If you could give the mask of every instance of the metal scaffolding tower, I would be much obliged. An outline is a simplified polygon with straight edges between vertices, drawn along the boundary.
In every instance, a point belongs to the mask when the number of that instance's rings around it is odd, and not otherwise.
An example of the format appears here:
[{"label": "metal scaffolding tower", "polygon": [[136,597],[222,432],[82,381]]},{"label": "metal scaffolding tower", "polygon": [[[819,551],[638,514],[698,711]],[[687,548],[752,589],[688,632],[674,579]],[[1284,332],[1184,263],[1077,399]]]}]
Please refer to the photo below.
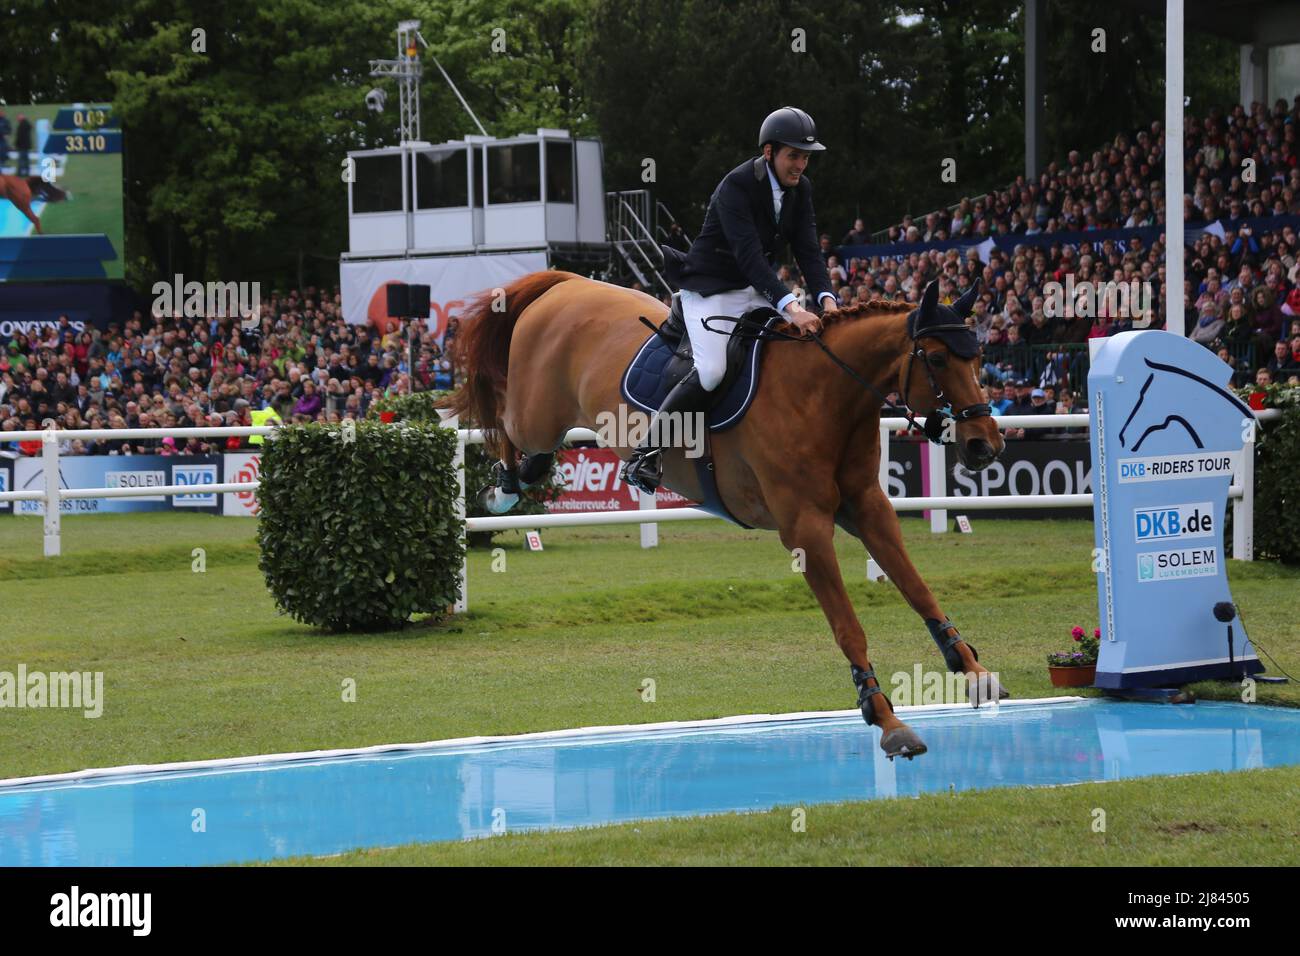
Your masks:
[{"label": "metal scaffolding tower", "polygon": [[[397,80],[399,91],[400,125],[400,140],[403,145],[420,141],[419,81],[422,74],[422,66],[418,57],[417,41],[428,50],[428,44],[419,32],[421,20],[406,20],[398,23],[398,59],[370,60],[371,77],[391,77]],[[482,135],[487,135],[482,125],[437,59],[430,53],[435,65],[473,121]]]}]

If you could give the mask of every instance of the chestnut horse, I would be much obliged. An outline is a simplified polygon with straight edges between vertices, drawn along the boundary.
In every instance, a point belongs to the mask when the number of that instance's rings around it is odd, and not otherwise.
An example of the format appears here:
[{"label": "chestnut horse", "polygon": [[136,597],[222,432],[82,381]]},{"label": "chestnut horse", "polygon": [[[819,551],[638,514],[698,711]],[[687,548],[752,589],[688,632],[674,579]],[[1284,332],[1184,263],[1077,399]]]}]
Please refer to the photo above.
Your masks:
[{"label": "chestnut horse", "polygon": [[0,174],[0,199],[6,199],[13,203],[17,209],[33,223],[37,234],[41,234],[42,230],[39,217],[33,212],[31,205],[33,198],[42,199],[48,202],[56,202],[67,198],[67,193],[38,176],[22,177],[14,175]]},{"label": "chestnut horse", "polygon": [[[945,427],[945,440],[956,440],[959,459],[973,471],[989,466],[1004,444],[977,383],[978,356],[973,333],[963,324],[978,291],[976,286],[951,307],[939,305],[937,283],[930,283],[920,307],[876,300],[829,315],[820,341],[849,369],[839,368],[813,341],[771,343],[763,350],[759,388],[745,417],[735,427],[710,437],[720,495],[735,518],[754,527],[777,531],[786,550],[802,549],[805,576],[829,622],[836,643],[850,663],[865,720],[882,728],[881,746],[888,756],[916,756],[927,749],[916,733],[896,717],[870,666],[866,636],[844,586],[832,541],[836,524],[859,538],[929,628],[951,671],[965,673],[972,703],[1007,695],[958,633],[907,556],[896,514],[878,480],[883,394],[896,388],[910,409]],[[571,427],[597,428],[598,414],[618,414],[622,373],[648,334],[639,316],[662,321],[666,306],[649,295],[560,271],[535,272],[476,298],[463,316],[455,349],[468,378],[459,390],[439,402],[487,429],[488,446],[512,467],[521,452],[546,465]],[[702,500],[695,469],[680,447],[664,449],[662,483],[689,499]],[[625,460],[631,448],[616,449]]]}]

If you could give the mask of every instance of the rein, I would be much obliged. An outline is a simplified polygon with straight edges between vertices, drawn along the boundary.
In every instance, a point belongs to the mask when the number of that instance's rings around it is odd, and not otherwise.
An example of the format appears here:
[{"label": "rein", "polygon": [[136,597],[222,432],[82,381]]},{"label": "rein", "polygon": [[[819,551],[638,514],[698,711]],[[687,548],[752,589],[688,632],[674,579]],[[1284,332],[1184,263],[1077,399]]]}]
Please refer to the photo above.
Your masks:
[{"label": "rein", "polygon": [[[915,336],[912,343],[916,346],[909,354],[902,393],[900,397],[901,407],[910,426],[922,431],[932,443],[940,443],[946,420],[962,421],[991,414],[991,407],[986,403],[977,403],[962,409],[954,414],[924,355],[924,350],[916,344],[921,336]],[[710,321],[726,319],[737,323],[733,334],[743,338],[767,341],[778,339],[799,342],[813,341],[834,363],[859,384],[876,395],[884,405],[889,404],[887,397],[829,349],[818,334],[807,336],[793,334],[768,327],[745,316],[733,320],[728,317],[712,316],[702,320],[705,328],[718,334],[727,334],[722,329],[710,327]],[[920,355],[933,393],[942,406],[927,416],[925,426],[918,424],[906,400],[914,360]],[[943,325],[922,330],[924,334],[943,329],[966,327]]]}]

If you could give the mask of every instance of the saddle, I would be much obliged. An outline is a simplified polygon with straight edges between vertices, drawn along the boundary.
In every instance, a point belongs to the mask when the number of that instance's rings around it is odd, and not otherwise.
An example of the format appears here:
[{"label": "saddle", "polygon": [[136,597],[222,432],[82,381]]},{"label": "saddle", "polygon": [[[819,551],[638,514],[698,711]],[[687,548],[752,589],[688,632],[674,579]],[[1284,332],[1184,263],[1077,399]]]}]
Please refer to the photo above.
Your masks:
[{"label": "saddle", "polygon": [[[622,395],[629,405],[650,414],[658,410],[667,394],[694,366],[692,346],[686,330],[679,293],[674,293],[668,318],[657,329],[647,319],[642,318],[653,331],[634,356],[624,374],[621,385]],[[738,424],[751,404],[756,393],[763,340],[733,332],[726,345],[726,371],[720,385],[710,393],[711,400],[707,413],[710,431],[724,431]],[[780,314],[768,306],[747,311],[741,318],[754,325],[762,324],[766,328],[781,320]]]},{"label": "saddle", "polygon": [[[710,393],[712,397],[706,412],[709,428],[706,434],[703,455],[693,460],[702,491],[700,508],[747,529],[751,527],[737,519],[726,507],[718,490],[709,434],[734,427],[747,411],[757,390],[759,361],[764,340],[737,334],[733,330],[726,347],[726,372],[720,385]],[[686,328],[679,294],[675,292],[667,319],[658,327],[641,317],[653,331],[633,358],[624,374],[621,385],[622,396],[630,405],[650,415],[657,411],[668,393],[693,367],[693,354]],[[745,312],[742,318],[766,328],[781,320],[779,313],[767,306]]]}]

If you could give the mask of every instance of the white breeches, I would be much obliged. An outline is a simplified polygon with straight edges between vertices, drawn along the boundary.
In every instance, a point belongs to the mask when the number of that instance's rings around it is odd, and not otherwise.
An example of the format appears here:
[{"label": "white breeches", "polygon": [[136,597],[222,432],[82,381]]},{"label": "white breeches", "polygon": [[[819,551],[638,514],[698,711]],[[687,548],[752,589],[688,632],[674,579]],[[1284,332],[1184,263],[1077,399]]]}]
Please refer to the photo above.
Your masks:
[{"label": "white breeches", "polygon": [[710,328],[704,328],[703,319],[713,316],[724,315],[737,317],[753,308],[770,306],[768,300],[753,287],[728,291],[706,296],[684,289],[680,293],[683,313],[701,385],[706,391],[712,391],[721,383],[726,371],[726,351],[730,331],[736,326],[734,321],[720,320],[710,323]]}]

